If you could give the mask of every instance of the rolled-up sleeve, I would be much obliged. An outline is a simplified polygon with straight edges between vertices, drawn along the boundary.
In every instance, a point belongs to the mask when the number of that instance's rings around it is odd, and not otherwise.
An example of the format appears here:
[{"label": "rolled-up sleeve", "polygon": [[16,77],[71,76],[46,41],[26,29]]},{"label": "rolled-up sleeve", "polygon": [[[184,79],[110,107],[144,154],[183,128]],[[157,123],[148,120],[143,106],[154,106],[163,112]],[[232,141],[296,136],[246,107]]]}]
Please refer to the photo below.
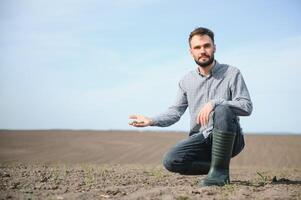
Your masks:
[{"label": "rolled-up sleeve", "polygon": [[248,116],[252,113],[253,107],[253,105],[246,85],[243,77],[239,70],[238,71],[233,78],[230,83],[230,90],[232,98],[232,100],[224,100],[222,99],[212,100],[214,107],[218,105],[228,105],[237,116]]}]

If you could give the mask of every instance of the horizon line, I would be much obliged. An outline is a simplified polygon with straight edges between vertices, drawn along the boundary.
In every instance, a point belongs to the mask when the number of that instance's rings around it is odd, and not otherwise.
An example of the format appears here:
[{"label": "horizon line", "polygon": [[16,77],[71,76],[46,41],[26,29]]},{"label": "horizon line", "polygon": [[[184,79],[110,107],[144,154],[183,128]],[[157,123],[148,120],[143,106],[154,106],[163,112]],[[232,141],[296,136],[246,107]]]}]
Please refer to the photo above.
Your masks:
[{"label": "horizon line", "polygon": [[[4,129],[0,128],[0,131],[54,131],[75,131],[73,132],[79,131],[98,132],[160,132],[179,133],[188,133],[188,131],[178,130],[139,130],[119,129],[77,129],[63,128],[59,128],[39,129]],[[285,131],[279,132],[266,131],[260,132],[252,132],[246,131],[248,132],[242,132],[246,135],[250,134],[251,135],[301,135],[301,133],[293,132],[283,132]]]}]

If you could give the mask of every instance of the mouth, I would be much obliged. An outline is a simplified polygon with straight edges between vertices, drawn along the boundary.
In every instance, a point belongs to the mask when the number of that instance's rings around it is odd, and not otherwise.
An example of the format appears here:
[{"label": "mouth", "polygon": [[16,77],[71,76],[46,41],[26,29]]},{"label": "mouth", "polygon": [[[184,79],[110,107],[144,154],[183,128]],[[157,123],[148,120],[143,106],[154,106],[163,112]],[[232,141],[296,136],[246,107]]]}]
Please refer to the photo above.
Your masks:
[{"label": "mouth", "polygon": [[210,58],[207,56],[202,56],[204,57],[200,57],[199,60],[202,60]]}]

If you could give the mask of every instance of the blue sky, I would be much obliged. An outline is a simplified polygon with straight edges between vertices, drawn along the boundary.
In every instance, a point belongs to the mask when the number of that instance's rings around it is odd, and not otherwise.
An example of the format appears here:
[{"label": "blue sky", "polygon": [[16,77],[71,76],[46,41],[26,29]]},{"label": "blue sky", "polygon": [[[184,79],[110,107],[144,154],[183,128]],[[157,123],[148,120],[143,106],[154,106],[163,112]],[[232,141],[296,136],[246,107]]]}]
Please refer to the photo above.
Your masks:
[{"label": "blue sky", "polygon": [[[0,129],[116,129],[137,130],[128,126],[128,114],[143,114],[147,116],[153,116],[162,112],[174,101],[178,82],[184,74],[196,67],[188,51],[187,37],[194,28],[200,26],[208,27],[215,32],[217,49],[216,58],[219,62],[234,65],[240,69],[248,86],[254,106],[253,114],[249,117],[242,117],[241,121],[244,132],[276,132],[301,133],[300,122],[300,112],[301,87],[299,76],[301,72],[301,16],[300,12],[301,4],[298,0],[278,0],[262,1],[258,0],[234,1],[207,1],[117,0],[108,1],[100,0],[55,0],[49,1],[23,0],[0,0]],[[189,127],[189,117],[187,112],[178,123],[167,128],[147,128],[143,130],[176,130],[187,131]]]}]

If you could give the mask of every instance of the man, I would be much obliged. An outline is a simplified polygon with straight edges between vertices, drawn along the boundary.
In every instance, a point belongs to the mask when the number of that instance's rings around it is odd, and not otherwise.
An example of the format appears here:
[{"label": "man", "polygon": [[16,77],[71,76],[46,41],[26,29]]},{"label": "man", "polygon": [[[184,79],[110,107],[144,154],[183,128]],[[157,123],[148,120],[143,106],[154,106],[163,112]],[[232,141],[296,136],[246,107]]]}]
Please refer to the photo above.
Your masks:
[{"label": "man", "polygon": [[214,55],[216,48],[214,41],[214,34],[211,30],[201,27],[192,31],[189,37],[189,42],[190,52],[197,65],[197,69],[192,71],[184,76],[180,81],[176,100],[172,106],[165,112],[155,117],[150,118],[140,115],[131,115],[130,117],[133,121],[129,124],[135,127],[158,126],[162,127],[169,126],[177,122],[189,106],[191,120],[189,137],[175,145],[170,151],[165,154],[163,161],[165,168],[170,171],[186,175],[208,174],[205,178],[199,182],[201,186],[208,186],[215,185],[222,186],[230,182],[229,173],[229,169],[230,159],[240,153],[244,147],[244,137],[241,130],[238,116],[247,116],[251,114],[252,110],[252,104],[249,93],[241,73],[237,68],[224,64],[220,64],[214,59]]}]

